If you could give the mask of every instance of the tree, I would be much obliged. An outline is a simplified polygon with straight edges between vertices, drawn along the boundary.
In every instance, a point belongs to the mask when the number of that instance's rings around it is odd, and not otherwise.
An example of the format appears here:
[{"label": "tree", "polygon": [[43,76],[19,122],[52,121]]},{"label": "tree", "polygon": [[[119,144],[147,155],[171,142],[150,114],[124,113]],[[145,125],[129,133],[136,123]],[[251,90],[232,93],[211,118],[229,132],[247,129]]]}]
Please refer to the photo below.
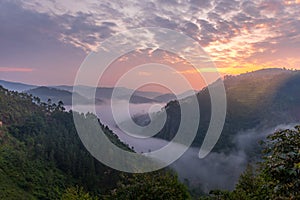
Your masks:
[{"label": "tree", "polygon": [[259,164],[259,169],[254,169],[253,167],[249,166],[241,176],[233,192],[223,191],[212,191],[209,198],[212,199],[233,200],[237,199],[242,200],[250,200],[254,199],[261,200],[268,199],[293,200],[300,199],[300,126],[296,126],[294,129],[280,130],[269,136],[268,136],[266,141],[261,143],[264,145],[263,156],[263,160]]},{"label": "tree", "polygon": [[191,198],[186,187],[178,181],[177,176],[169,172],[159,171],[160,172],[155,172],[144,174],[135,174],[130,177],[124,177],[124,181],[119,183],[119,187],[114,190],[111,195],[106,198],[107,200],[110,199],[122,200],[125,199],[134,199],[141,200],[145,199],[150,200],[162,200],[166,199],[171,200],[177,200],[182,199],[187,200]]},{"label": "tree", "polygon": [[240,177],[235,189],[232,193],[230,199],[251,200],[256,199],[258,200],[263,199],[267,199],[270,193],[271,193],[270,189],[266,186],[266,182],[259,169],[257,169],[251,165],[248,165],[245,171],[244,172]]},{"label": "tree", "polygon": [[267,142],[266,140],[264,153],[265,155],[264,160],[266,160],[262,163],[263,171],[262,169],[263,174],[271,180],[267,181],[269,187],[273,189],[273,195],[279,197],[291,199],[300,199],[300,126],[296,126],[294,129],[290,129],[278,131],[271,135],[267,137]]},{"label": "tree", "polygon": [[63,194],[61,199],[64,200],[95,200],[99,199],[97,197],[93,197],[88,193],[84,191],[82,187],[75,186],[77,187],[71,187],[66,189],[65,193]]},{"label": "tree", "polygon": [[64,105],[65,104],[61,101],[59,101],[57,106],[57,110],[62,111],[64,111],[65,110]]}]

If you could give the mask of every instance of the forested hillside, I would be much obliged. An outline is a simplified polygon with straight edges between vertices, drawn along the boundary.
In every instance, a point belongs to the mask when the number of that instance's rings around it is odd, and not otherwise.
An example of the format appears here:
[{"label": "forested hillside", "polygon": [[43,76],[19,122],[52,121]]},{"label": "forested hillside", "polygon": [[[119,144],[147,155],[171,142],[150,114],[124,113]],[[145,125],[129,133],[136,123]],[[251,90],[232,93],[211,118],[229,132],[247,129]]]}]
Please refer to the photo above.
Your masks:
[{"label": "forested hillside", "polygon": [[[73,120],[72,111],[68,112],[64,111],[63,103],[54,104],[50,101],[47,103],[41,103],[39,99],[23,93],[12,92],[0,87],[0,120],[2,123],[0,130],[0,199],[77,199],[81,198],[86,199],[127,199],[124,193],[137,199],[148,195],[149,199],[188,199],[189,195],[186,189],[182,184],[178,182],[176,175],[168,170],[141,175],[134,175],[122,173],[105,166],[96,160],[86,151],[79,138],[76,132]],[[100,124],[106,135],[110,140],[125,150],[132,151],[128,146],[121,142],[116,135],[105,126]],[[82,120],[86,120],[90,117],[96,117],[91,114],[81,115]],[[136,189],[139,191],[134,194],[127,193]]]},{"label": "forested hillside", "polygon": [[[299,121],[300,117],[299,111],[300,105],[300,91],[299,87],[300,79],[300,72],[296,71],[280,69],[266,69],[234,76],[225,76],[224,83],[226,91],[227,101],[227,114],[223,130],[220,138],[214,150],[217,151],[229,151],[235,147],[234,138],[238,133],[249,129],[262,129],[286,123],[294,123]],[[199,146],[201,145],[209,124],[211,115],[211,105],[209,92],[206,87],[197,94],[201,114],[198,132],[193,145]],[[165,108],[168,115],[166,124],[157,136],[167,140],[171,140],[176,132],[180,123],[180,107],[178,101],[171,101]],[[188,102],[188,97],[180,103]],[[159,120],[159,113],[156,118]]]}]

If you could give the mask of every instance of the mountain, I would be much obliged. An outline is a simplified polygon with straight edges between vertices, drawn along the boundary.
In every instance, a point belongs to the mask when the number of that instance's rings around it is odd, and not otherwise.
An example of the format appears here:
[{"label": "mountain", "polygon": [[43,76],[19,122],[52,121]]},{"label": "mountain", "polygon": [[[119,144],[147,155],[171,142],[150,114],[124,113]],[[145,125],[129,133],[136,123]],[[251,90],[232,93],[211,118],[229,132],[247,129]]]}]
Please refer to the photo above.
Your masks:
[{"label": "mountain", "polygon": [[26,84],[23,83],[13,82],[2,80],[0,80],[0,85],[4,86],[3,87],[13,91],[21,92],[32,89],[37,87],[39,86]]},{"label": "mountain", "polygon": [[[161,95],[163,94],[158,92],[144,91],[138,91],[140,90],[134,91],[131,89],[123,87],[115,87],[117,88],[111,87],[97,87],[97,88],[89,86],[77,85],[79,86],[74,86],[75,87],[84,93],[84,91],[87,92],[94,91],[96,88],[97,93],[97,97],[98,95],[102,98],[110,99],[113,91],[114,89],[118,89],[121,94],[124,93],[126,94],[134,92],[136,94],[134,95],[145,97],[151,99],[159,95]],[[73,91],[73,86],[62,85],[58,86],[52,86],[50,87],[55,88],[70,91],[70,92]]]},{"label": "mountain", "polygon": [[144,97],[151,99],[153,99],[158,96],[164,94],[159,92],[145,91],[137,90],[133,93],[136,95]]},{"label": "mountain", "polygon": [[[131,89],[126,88],[122,87],[113,88],[107,87],[99,87],[95,88],[88,86],[73,86],[75,87],[69,86],[54,86],[54,88],[66,90],[72,92],[74,88],[83,96],[91,96],[92,93],[95,92],[95,97],[98,99],[109,100],[113,97],[112,96],[114,90],[118,92],[115,93],[115,98],[119,100],[126,100],[130,99],[130,103],[136,104],[149,103],[157,103],[161,102],[153,98],[157,95],[161,95],[161,93],[155,92],[135,91]],[[133,95],[129,98],[130,94],[132,94]],[[168,101],[163,101],[166,102]]]},{"label": "mountain", "polygon": [[[235,136],[246,130],[255,129],[261,130],[265,128],[274,127],[279,124],[299,122],[300,118],[300,72],[296,71],[280,69],[265,69],[235,76],[225,76],[224,81],[227,99],[227,113],[224,127],[220,138],[213,151],[230,151],[236,148],[234,141]],[[201,115],[197,135],[194,141],[193,145],[200,146],[205,136],[210,121],[211,113],[211,105],[209,91],[205,88],[196,94],[199,102]],[[166,140],[170,140],[174,137],[180,123],[180,107],[178,101],[171,101],[166,105],[165,109],[167,113],[167,120],[162,130],[156,136]],[[189,97],[179,101],[183,104],[188,104]],[[161,121],[160,116],[158,112],[153,120]]]},{"label": "mountain", "polygon": [[158,101],[161,102],[169,102],[173,100],[186,98],[187,97],[192,95],[193,94],[197,93],[197,91],[193,90],[189,90],[177,95],[179,97],[177,98],[175,94],[171,93],[164,94],[154,97],[153,99]]},{"label": "mountain", "polygon": [[[43,87],[39,87],[26,91],[26,93],[27,93],[40,98],[42,100],[40,101],[47,102],[50,98],[53,103],[57,103],[60,101],[61,101],[65,104],[63,105],[72,105],[72,96],[73,94],[71,92],[64,90],[42,86]],[[74,93],[75,96],[79,104],[90,104],[93,102],[92,101],[76,93]],[[101,102],[102,104],[102,100],[96,99],[96,103],[100,104]]]},{"label": "mountain", "polygon": [[[133,104],[137,104],[150,103],[159,103],[162,101],[156,101],[158,100],[148,98],[141,96],[136,95],[132,95],[130,98],[129,102]],[[128,98],[127,96],[126,98]],[[121,98],[122,100],[122,97]]]},{"label": "mountain", "polygon": [[168,102],[172,100],[175,100],[176,99],[176,95],[172,94],[173,93],[169,93],[167,94],[163,94],[155,97],[154,100],[156,100],[160,102]]},{"label": "mountain", "polygon": [[151,103],[165,103],[169,102],[172,98],[168,98],[169,94],[163,94],[158,92],[144,91],[134,91],[130,89],[123,87],[114,88],[112,87],[98,87],[96,88],[88,86],[70,86],[66,85],[52,86],[42,86],[32,85],[2,80],[0,80],[0,85],[13,91],[22,92],[27,92],[35,96],[39,97],[42,101],[46,102],[50,98],[53,102],[57,102],[61,100],[66,105],[71,105],[72,100],[71,95],[73,92],[74,87],[76,87],[76,90],[80,91],[80,95],[77,92],[79,103],[84,104],[88,104],[92,102],[92,101],[85,98],[85,96],[90,96],[90,94],[96,90],[95,97],[98,104],[105,100],[110,100],[112,96],[113,91],[117,89],[119,94],[115,97],[120,100],[129,100],[129,94],[133,94],[129,101],[134,104]]}]

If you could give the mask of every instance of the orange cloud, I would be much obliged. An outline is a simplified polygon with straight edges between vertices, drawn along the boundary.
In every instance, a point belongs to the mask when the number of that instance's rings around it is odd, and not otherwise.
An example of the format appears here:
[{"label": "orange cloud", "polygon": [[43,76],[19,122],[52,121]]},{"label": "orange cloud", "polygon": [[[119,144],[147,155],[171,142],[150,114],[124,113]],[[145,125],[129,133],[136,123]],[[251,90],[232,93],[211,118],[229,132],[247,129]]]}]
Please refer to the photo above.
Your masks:
[{"label": "orange cloud", "polygon": [[141,76],[151,76],[153,74],[149,72],[139,72],[138,74]]},{"label": "orange cloud", "polygon": [[0,67],[0,72],[31,72],[34,70],[31,68],[22,68],[8,67]]},{"label": "orange cloud", "polygon": [[300,4],[300,0],[285,0],[284,3],[286,5]]}]

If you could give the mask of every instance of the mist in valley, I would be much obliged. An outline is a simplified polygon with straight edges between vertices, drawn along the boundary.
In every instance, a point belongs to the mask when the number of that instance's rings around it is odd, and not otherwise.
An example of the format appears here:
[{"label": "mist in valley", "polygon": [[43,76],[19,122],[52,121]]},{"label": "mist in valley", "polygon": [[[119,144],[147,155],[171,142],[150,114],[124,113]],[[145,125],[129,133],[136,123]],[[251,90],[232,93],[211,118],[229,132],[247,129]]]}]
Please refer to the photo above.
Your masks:
[{"label": "mist in valley", "polygon": [[[269,128],[260,128],[243,131],[237,133],[233,140],[236,147],[237,148],[228,153],[218,152],[212,152],[202,160],[198,156],[200,148],[190,147],[180,158],[169,166],[178,173],[179,179],[192,189],[200,190],[207,193],[213,189],[221,189],[232,190],[237,182],[240,175],[246,168],[248,164],[254,164],[259,161],[260,157],[259,156],[260,148],[259,141],[264,140],[266,136],[280,129],[292,128],[296,124],[283,124],[278,126]],[[122,141],[130,146],[138,153],[145,153],[159,149],[170,143],[168,141],[152,137],[144,139],[133,137],[123,132],[117,125],[113,117],[110,103],[100,105],[96,105],[96,113],[102,123],[108,126],[120,139]],[[117,106],[115,110],[119,110],[118,114],[118,118],[124,120],[131,120],[130,118],[141,115],[146,116],[149,111],[156,112],[160,110],[165,104],[130,104],[129,107],[129,113],[125,111],[124,107],[129,106],[125,101],[119,101],[113,106]],[[86,112],[92,111],[92,106],[85,106]],[[181,148],[181,145],[177,144],[177,148]]]}]

